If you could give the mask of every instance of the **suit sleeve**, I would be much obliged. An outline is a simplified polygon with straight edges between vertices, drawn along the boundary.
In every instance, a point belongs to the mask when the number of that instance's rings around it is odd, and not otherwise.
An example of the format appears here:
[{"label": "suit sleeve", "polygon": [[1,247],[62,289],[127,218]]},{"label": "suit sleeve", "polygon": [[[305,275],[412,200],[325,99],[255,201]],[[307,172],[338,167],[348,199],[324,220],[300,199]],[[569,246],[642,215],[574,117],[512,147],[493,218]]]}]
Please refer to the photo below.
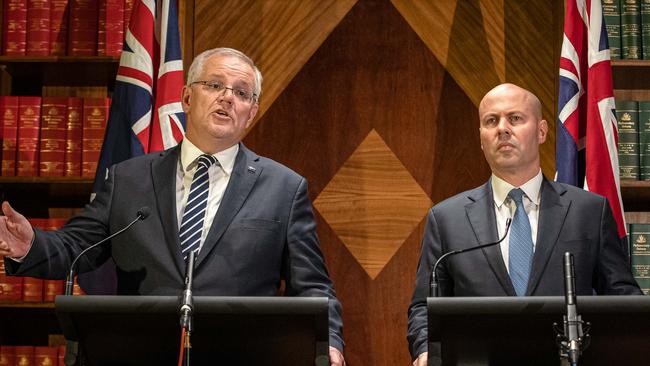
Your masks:
[{"label": "suit sleeve", "polygon": [[327,297],[329,301],[329,319],[330,345],[343,352],[341,307],[334,290],[326,268],[316,232],[316,225],[310,200],[307,194],[307,185],[306,180],[302,178],[295,193],[288,222],[287,235],[287,252],[285,256],[285,266],[284,270],[287,289],[286,293],[291,296],[320,297]]},{"label": "suit sleeve", "polygon": [[607,199],[603,198],[601,212],[601,225],[599,253],[598,252],[596,271],[594,279],[594,288],[599,295],[644,295],[632,275],[627,253],[622,244],[618,234],[617,226]]},{"label": "suit sleeve", "polygon": [[[56,231],[44,231],[34,228],[35,234],[34,241],[29,252],[22,262],[6,261],[8,274],[49,279],[65,279],[69,270],[71,263],[78,254],[89,246],[103,239],[109,235],[109,213],[114,183],[114,168],[111,168],[109,176],[93,201],[85,207],[82,213],[74,217],[62,228]],[[90,251],[78,261],[76,273],[81,273],[94,269],[106,261],[110,256],[110,245],[102,245]]]},{"label": "suit sleeve", "polygon": [[[415,287],[411,304],[408,311],[408,329],[407,338],[411,355],[413,359],[417,358],[420,354],[427,351],[428,327],[427,316],[426,299],[429,294],[431,271],[436,261],[442,253],[442,245],[438,226],[432,207],[427,217],[421,249],[420,257],[417,270]],[[444,265],[438,267],[437,273],[440,287],[440,291],[443,296],[453,296],[453,285]],[[430,354],[430,358],[436,356]]]}]

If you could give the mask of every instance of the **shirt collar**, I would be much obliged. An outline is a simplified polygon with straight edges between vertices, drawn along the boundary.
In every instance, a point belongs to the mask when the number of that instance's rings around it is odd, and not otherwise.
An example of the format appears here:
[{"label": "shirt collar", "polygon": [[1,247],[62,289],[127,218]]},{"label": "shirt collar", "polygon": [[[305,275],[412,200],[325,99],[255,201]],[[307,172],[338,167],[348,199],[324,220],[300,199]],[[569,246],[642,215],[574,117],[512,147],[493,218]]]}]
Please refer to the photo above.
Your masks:
[{"label": "shirt collar", "polygon": [[[204,153],[190,141],[185,138],[181,144],[180,158],[181,166],[184,172],[189,172],[196,164],[197,158]],[[239,144],[236,144],[228,148],[219,152],[212,154],[218,161],[226,175],[230,175],[232,172],[237,154],[239,150]]]},{"label": "shirt collar", "polygon": [[539,205],[540,199],[540,194],[543,177],[541,168],[537,175],[519,187],[514,186],[493,174],[491,177],[491,182],[493,193],[494,203],[500,208],[505,201],[510,191],[514,188],[521,188],[525,194],[535,205]]}]

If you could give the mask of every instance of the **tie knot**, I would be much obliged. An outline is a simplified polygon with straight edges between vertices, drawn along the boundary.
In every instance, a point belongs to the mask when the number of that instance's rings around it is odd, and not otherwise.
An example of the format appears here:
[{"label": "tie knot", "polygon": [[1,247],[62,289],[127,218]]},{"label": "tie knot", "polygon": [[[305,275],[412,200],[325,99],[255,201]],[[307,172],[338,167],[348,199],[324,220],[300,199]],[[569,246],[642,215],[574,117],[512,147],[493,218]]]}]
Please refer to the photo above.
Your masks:
[{"label": "tie knot", "polygon": [[519,206],[523,205],[523,198],[524,192],[519,188],[515,189],[513,189],[509,192],[508,196],[515,201],[516,205]]},{"label": "tie knot", "polygon": [[216,163],[217,163],[217,159],[213,156],[208,154],[203,154],[198,157],[198,161],[197,163],[200,169],[200,167],[202,167],[206,169],[210,167],[212,165]]}]

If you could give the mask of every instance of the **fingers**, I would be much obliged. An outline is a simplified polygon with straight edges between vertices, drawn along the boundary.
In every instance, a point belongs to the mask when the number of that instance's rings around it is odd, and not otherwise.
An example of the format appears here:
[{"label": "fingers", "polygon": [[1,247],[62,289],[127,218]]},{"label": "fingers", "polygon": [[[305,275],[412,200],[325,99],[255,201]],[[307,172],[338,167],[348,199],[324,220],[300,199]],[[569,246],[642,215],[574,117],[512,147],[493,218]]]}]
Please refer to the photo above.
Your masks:
[{"label": "fingers", "polygon": [[339,350],[334,347],[330,346],[329,348],[330,366],[345,366],[345,363],[344,358],[342,354]]},{"label": "fingers", "polygon": [[11,206],[8,201],[4,201],[2,204],[2,210],[5,216],[6,216],[11,219],[17,215],[18,215],[18,211],[17,213]]}]

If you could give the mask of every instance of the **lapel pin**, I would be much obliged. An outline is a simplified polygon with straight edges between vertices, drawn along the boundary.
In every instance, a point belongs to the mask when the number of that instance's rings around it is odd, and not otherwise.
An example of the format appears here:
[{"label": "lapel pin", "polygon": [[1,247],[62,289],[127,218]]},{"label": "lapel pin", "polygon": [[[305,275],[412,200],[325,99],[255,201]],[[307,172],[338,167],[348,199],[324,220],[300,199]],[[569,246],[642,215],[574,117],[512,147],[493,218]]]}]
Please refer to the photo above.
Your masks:
[{"label": "lapel pin", "polygon": [[248,166],[247,169],[249,173],[254,173],[256,172],[256,168],[252,166]]}]

